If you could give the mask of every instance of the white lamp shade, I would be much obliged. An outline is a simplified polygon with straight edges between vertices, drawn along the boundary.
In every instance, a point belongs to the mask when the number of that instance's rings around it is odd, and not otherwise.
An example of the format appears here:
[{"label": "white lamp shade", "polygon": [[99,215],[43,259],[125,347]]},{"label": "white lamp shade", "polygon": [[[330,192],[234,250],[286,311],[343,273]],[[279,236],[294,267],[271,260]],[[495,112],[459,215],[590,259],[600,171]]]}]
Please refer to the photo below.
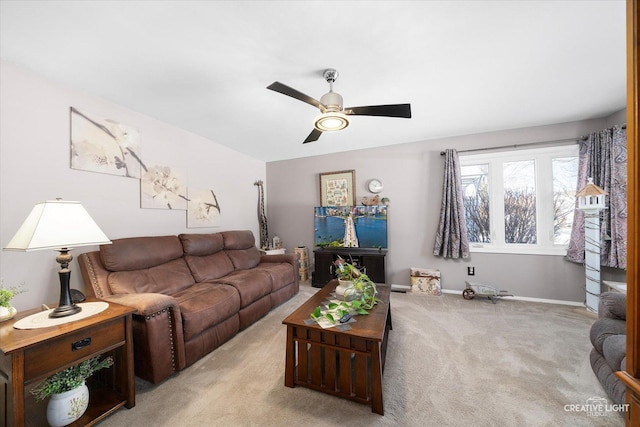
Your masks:
[{"label": "white lamp shade", "polygon": [[25,251],[66,248],[94,245],[107,244],[111,242],[80,203],[76,201],[53,200],[37,204],[17,232],[4,249],[6,250]]}]

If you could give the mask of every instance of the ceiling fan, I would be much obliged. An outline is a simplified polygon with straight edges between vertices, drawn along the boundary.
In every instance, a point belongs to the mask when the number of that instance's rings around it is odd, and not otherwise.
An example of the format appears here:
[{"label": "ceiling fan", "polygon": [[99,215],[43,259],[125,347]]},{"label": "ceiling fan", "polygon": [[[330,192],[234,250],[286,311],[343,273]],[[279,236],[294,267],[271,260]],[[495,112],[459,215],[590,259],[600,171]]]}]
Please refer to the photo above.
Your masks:
[{"label": "ceiling fan", "polygon": [[321,114],[316,117],[314,121],[314,128],[303,142],[304,144],[318,140],[323,131],[334,131],[343,129],[349,125],[349,120],[347,116],[353,115],[376,116],[411,118],[411,109],[410,104],[397,104],[353,107],[343,108],[343,99],[341,95],[333,91],[333,84],[339,75],[336,69],[328,69],[324,71],[323,76],[330,86],[329,92],[323,95],[319,101],[288,86],[277,81],[268,86],[267,88],[307,103],[320,109]]}]

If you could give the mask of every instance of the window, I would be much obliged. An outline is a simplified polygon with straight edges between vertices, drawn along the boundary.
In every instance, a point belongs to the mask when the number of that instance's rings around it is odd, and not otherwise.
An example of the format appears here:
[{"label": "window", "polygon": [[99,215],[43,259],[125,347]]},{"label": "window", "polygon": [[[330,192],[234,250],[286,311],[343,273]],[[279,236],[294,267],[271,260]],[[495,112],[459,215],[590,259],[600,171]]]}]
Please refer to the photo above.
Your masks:
[{"label": "window", "polygon": [[578,163],[578,145],[522,150],[477,154],[460,154],[461,172],[467,229],[472,252],[526,253],[533,254],[553,254],[564,255],[569,241],[575,203]]}]

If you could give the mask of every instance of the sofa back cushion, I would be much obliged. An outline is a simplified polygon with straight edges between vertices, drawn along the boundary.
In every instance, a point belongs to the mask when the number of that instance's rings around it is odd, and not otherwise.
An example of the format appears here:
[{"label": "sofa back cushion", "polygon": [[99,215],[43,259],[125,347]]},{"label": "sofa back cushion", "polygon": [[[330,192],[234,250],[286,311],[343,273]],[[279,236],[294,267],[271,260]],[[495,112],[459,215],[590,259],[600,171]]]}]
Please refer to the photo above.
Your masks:
[{"label": "sofa back cushion", "polygon": [[222,250],[224,246],[224,241],[221,233],[214,233],[212,234],[180,234],[179,237],[182,244],[185,255],[200,256],[212,255]]},{"label": "sofa back cushion", "polygon": [[179,258],[183,256],[183,248],[178,236],[156,236],[154,237],[140,237],[117,239],[113,240],[111,245],[100,245],[100,256],[103,264],[106,269],[113,272],[120,271],[131,271],[154,267]]},{"label": "sofa back cushion", "polygon": [[259,263],[261,258],[261,254],[259,250],[255,247],[252,248],[236,250],[225,250],[226,253],[231,260],[236,270],[255,268]]},{"label": "sofa back cushion", "polygon": [[100,250],[100,257],[103,265],[109,272],[107,281],[113,294],[151,292],[171,295],[190,286],[194,283],[194,279],[183,257],[183,248],[178,236],[156,236],[154,237],[139,237],[119,239],[115,239],[111,245],[101,245]]},{"label": "sofa back cushion", "polygon": [[221,233],[223,237],[224,243],[224,248],[227,250],[248,249],[254,247],[255,247],[255,239],[253,233],[249,230],[241,230],[239,231],[226,231]]},{"label": "sofa back cushion", "polygon": [[179,258],[157,266],[139,270],[111,272],[108,277],[109,286],[113,294],[152,293],[158,293],[168,295],[172,295],[185,289],[188,288],[194,284],[194,279],[189,268],[186,263],[184,258]]},{"label": "sofa back cushion", "polygon": [[185,259],[190,269],[192,274],[197,282],[201,282],[220,278],[234,271],[234,266],[230,259],[224,251],[219,251],[221,252],[206,256],[185,256]]},{"label": "sofa back cushion", "polygon": [[231,260],[235,269],[247,269],[256,267],[260,263],[261,253],[255,246],[255,239],[253,233],[249,230],[242,230],[240,231],[230,231],[222,232],[224,243],[224,248],[226,253]]},{"label": "sofa back cushion", "polygon": [[196,281],[200,282],[217,279],[226,275],[233,271],[234,267],[231,261],[227,255],[223,250],[224,244],[222,233],[215,233],[213,234],[182,234],[179,236],[182,242],[185,254],[185,259]]}]

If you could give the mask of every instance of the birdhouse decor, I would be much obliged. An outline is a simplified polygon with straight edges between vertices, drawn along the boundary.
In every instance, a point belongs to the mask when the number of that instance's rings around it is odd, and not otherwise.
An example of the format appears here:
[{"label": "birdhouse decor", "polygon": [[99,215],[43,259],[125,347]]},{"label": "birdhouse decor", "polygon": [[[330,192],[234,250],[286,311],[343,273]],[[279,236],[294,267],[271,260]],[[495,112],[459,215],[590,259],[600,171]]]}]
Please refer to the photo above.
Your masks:
[{"label": "birdhouse decor", "polygon": [[588,310],[597,313],[600,296],[601,287],[600,278],[600,254],[601,250],[600,219],[599,213],[606,208],[605,203],[605,197],[608,193],[593,183],[593,179],[589,177],[587,185],[576,194],[578,201],[578,209],[582,210],[585,214],[585,265],[586,287],[586,299],[585,304]]},{"label": "birdhouse decor", "polygon": [[608,193],[598,186],[593,183],[593,178],[588,178],[588,184],[576,194],[578,201],[578,208],[586,212],[584,213],[596,213],[602,210],[606,209],[605,202],[605,197]]}]

